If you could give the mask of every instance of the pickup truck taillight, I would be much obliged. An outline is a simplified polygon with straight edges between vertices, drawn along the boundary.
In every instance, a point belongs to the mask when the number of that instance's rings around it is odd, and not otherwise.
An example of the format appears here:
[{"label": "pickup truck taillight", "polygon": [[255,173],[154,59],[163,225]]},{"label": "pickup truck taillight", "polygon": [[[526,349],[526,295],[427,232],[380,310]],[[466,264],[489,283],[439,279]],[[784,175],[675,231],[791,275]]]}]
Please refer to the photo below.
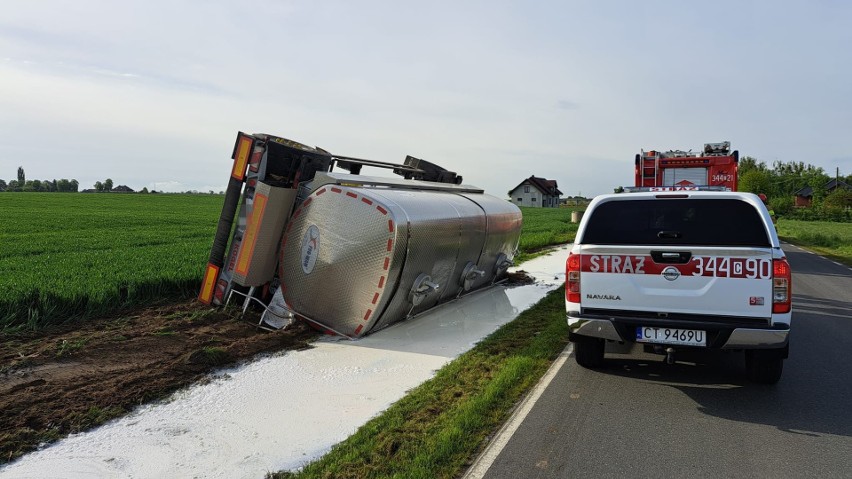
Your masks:
[{"label": "pickup truck taillight", "polygon": [[570,253],[566,262],[566,301],[574,303],[580,303],[580,283],[581,261],[581,255]]},{"label": "pickup truck taillight", "polygon": [[791,298],[792,294],[791,279],[791,272],[789,264],[786,259],[773,259],[773,313],[788,313],[791,309]]}]

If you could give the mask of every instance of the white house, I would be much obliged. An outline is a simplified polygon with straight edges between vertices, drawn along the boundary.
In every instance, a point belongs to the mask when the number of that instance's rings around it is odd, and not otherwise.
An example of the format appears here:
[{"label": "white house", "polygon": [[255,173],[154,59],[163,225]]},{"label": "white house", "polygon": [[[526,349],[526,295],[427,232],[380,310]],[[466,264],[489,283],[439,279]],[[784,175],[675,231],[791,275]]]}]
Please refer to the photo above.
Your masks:
[{"label": "white house", "polygon": [[558,207],[562,193],[558,188],[556,180],[550,180],[543,178],[537,177],[533,175],[523,181],[517,186],[508,192],[511,202],[518,206],[533,207]]}]

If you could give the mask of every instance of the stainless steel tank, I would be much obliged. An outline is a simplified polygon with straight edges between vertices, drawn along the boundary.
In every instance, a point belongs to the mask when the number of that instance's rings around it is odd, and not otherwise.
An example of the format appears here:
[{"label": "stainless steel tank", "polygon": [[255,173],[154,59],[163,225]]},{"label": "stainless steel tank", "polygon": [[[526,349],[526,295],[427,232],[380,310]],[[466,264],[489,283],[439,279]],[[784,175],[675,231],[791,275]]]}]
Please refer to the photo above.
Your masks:
[{"label": "stainless steel tank", "polygon": [[285,301],[293,311],[338,333],[351,337],[358,337],[424,311],[467,292],[489,285],[502,276],[516,253],[522,220],[520,210],[509,202],[481,193],[325,184],[315,189],[292,215],[282,240],[280,269],[281,287]]}]

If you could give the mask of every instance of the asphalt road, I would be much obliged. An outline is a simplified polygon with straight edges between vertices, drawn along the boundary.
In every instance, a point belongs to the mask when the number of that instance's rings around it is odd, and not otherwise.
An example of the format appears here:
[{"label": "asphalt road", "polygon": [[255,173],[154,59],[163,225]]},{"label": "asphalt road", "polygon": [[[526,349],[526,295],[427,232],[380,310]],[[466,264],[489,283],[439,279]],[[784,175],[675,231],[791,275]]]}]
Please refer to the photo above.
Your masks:
[{"label": "asphalt road", "polygon": [[627,355],[608,349],[608,366],[598,372],[580,368],[570,356],[486,472],[485,478],[642,477],[744,477],[752,478],[821,477],[852,477],[852,270],[789,245],[784,246],[794,272],[794,314],[792,324],[790,356],[779,384],[771,386],[747,382],[741,353],[720,353],[677,358],[685,362],[667,366],[658,356],[640,352]]}]

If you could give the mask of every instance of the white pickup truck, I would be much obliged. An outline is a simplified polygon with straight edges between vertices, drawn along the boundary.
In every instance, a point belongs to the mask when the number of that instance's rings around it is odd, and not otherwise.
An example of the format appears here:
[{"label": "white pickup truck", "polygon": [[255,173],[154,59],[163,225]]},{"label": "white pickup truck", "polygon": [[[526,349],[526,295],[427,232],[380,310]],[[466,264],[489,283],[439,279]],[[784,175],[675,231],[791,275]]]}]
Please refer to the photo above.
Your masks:
[{"label": "white pickup truck", "polygon": [[591,202],[581,222],[566,264],[566,306],[570,340],[574,343],[576,360],[580,366],[595,368],[604,365],[605,342],[646,343],[647,349],[666,354],[669,362],[673,362],[676,351],[685,348],[745,350],[746,369],[749,379],[756,382],[775,383],[780,379],[784,360],[788,354],[788,337],[791,320],[791,271],[768,211],[757,195],[737,192],[703,191],[697,188],[661,187],[643,191],[599,196]]}]

